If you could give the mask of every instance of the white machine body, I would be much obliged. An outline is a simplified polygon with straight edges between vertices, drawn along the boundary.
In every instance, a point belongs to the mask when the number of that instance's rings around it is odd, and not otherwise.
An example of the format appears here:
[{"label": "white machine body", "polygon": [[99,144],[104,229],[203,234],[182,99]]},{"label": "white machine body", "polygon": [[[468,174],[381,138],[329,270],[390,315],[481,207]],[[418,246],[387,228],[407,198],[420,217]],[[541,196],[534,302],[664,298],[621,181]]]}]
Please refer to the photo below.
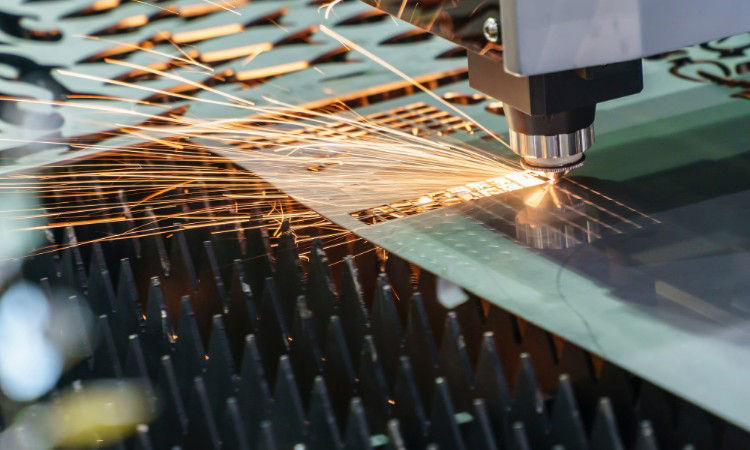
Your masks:
[{"label": "white machine body", "polygon": [[501,0],[501,27],[505,69],[510,73],[527,76],[613,63],[636,59],[744,32],[750,31],[750,0]]}]

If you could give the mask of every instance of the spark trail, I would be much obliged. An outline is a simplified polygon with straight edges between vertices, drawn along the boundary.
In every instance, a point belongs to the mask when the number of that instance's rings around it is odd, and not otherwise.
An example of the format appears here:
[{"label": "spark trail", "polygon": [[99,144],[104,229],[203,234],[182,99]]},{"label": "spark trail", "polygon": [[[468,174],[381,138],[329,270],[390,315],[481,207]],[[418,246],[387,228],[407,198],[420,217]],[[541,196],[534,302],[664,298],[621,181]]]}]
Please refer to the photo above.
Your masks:
[{"label": "spark trail", "polygon": [[[406,131],[345,108],[335,112],[289,104],[268,97],[260,105],[173,73],[124,61],[106,59],[108,63],[184,83],[216,97],[188,95],[88,74],[61,70],[60,75],[234,109],[239,117],[228,119],[200,119],[178,114],[156,115],[138,109],[151,104],[126,98],[113,100],[131,103],[130,109],[95,101],[55,101],[5,98],[12,101],[64,106],[83,112],[105,113],[122,117],[124,123],[104,134],[107,139],[94,143],[72,139],[54,143],[99,152],[105,155],[93,160],[80,160],[39,170],[6,175],[0,190],[35,188],[45,202],[44,209],[21,211],[22,217],[43,216],[48,224],[33,229],[54,229],[92,223],[109,229],[105,236],[89,240],[113,240],[143,237],[156,233],[167,235],[184,228],[206,228],[221,234],[247,226],[269,226],[278,232],[285,221],[302,240],[310,239],[306,232],[317,226],[328,230],[330,239],[343,239],[349,233],[299,204],[252,173],[236,167],[263,168],[263,175],[277,185],[304,185],[311,193],[296,199],[303,203],[340,202],[337,207],[376,206],[390,201],[443,190],[520,171],[516,164],[440,135],[422,133],[418,126]],[[324,32],[376,61],[434,97],[430,90],[369,52],[323,27]],[[471,132],[478,129],[494,135],[461,111],[440,99],[442,103],[463,117],[448,126]],[[208,68],[190,58],[180,58],[181,63],[204,71]],[[340,197],[328,193],[343,193],[355,201],[351,206]],[[258,217],[257,210],[263,210],[261,223],[247,225]],[[159,51],[147,50],[157,56],[175,58]]]}]

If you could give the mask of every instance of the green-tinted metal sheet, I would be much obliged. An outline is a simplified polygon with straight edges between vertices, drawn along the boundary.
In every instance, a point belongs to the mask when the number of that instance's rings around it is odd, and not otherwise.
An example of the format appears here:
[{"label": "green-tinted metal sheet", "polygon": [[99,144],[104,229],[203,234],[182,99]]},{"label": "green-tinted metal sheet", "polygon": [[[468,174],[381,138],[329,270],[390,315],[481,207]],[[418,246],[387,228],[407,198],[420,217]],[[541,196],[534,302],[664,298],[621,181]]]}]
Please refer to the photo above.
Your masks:
[{"label": "green-tinted metal sheet", "polygon": [[[729,96],[737,91],[713,84],[680,79],[669,73],[670,61],[647,62],[645,93],[600,106],[597,122],[597,144],[588,153],[586,166],[557,188],[585,196],[589,220],[576,215],[577,225],[597,228],[592,240],[563,248],[536,249],[519,229],[527,222],[523,199],[548,186],[538,186],[373,225],[365,225],[348,215],[355,209],[376,206],[350,192],[317,190],[315,183],[292,183],[278,177],[278,170],[259,163],[246,162],[252,169],[339,224],[394,253],[673,392],[745,428],[750,428],[750,391],[745,380],[750,379],[750,241],[750,140],[750,101]],[[482,105],[465,108],[488,126],[500,120],[485,113]],[[455,137],[485,148],[488,144],[468,134]],[[454,85],[436,92],[470,91],[467,86]],[[413,198],[421,192],[407,192],[400,199]],[[395,102],[370,109],[376,110],[400,104]],[[367,180],[357,187],[366,193]],[[414,96],[429,104],[427,96]]]}]

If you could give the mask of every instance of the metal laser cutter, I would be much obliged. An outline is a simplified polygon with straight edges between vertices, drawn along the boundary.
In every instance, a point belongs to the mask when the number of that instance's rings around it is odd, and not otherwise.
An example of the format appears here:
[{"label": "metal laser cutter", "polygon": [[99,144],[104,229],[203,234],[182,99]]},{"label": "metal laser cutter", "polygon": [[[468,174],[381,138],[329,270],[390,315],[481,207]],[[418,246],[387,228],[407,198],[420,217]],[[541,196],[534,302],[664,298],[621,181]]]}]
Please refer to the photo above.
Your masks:
[{"label": "metal laser cutter", "polygon": [[594,143],[594,117],[597,103],[637,93],[644,88],[640,58],[750,30],[750,2],[739,0],[555,0],[464,0],[460,1],[364,0],[370,4],[393,15],[467,48],[470,86],[503,102],[505,115],[508,121],[511,148],[520,156],[523,166],[556,177],[582,165],[584,161],[584,151]]}]

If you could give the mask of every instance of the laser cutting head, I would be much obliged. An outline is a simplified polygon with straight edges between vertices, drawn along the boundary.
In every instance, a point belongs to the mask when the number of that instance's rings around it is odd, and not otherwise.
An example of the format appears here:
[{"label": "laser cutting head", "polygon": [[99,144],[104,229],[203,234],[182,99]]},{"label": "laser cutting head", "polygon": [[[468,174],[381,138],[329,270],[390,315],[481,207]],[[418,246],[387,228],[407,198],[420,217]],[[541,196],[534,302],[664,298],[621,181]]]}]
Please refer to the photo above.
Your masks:
[{"label": "laser cutting head", "polygon": [[[572,2],[550,2],[546,0],[441,0],[425,2],[406,0],[363,0],[373,6],[451,41],[467,49],[470,86],[502,102],[508,122],[511,146],[526,168],[549,174],[565,173],[583,164],[585,150],[594,144],[593,122],[597,103],[637,93],[643,89],[641,58],[745,31],[750,27],[750,3],[745,0],[631,0],[579,0]],[[680,11],[680,21],[674,21],[673,11]]]}]

